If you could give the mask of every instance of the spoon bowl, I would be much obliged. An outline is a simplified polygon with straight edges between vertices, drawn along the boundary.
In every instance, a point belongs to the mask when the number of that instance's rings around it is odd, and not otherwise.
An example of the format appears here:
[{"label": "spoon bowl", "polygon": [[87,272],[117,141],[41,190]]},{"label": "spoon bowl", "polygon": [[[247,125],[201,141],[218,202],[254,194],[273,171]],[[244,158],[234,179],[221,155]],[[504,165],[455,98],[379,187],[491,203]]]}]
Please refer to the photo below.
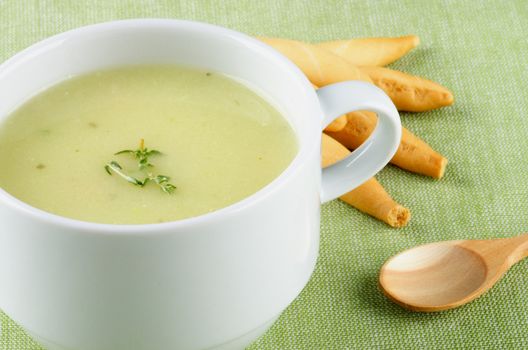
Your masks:
[{"label": "spoon bowl", "polygon": [[504,274],[510,267],[528,255],[528,234],[508,239],[480,240],[469,240],[438,242],[417,247],[403,252],[388,260],[381,269],[380,276],[380,286],[385,295],[402,306],[415,311],[438,311],[450,309],[468,303],[481,295],[491,288]]}]

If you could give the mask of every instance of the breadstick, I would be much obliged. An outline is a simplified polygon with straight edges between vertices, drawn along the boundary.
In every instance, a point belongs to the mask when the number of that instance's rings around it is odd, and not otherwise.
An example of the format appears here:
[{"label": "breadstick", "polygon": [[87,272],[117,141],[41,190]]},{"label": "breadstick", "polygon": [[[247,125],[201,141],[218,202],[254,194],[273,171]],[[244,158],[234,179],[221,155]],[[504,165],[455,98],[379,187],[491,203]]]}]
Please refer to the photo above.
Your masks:
[{"label": "breadstick", "polygon": [[[410,219],[410,211],[394,201],[377,180],[373,177],[358,187],[340,197],[341,200],[370,215],[384,222],[393,227],[401,227],[406,225]],[[346,157],[351,151],[329,136],[322,134],[322,166],[326,167]]]},{"label": "breadstick", "polygon": [[417,112],[426,111],[446,106],[453,104],[454,100],[453,94],[446,88],[432,81],[420,77],[414,76],[398,71],[382,67],[368,66],[364,66],[359,68],[369,76],[376,85],[385,91],[396,106],[398,110],[403,111]]},{"label": "breadstick", "polygon": [[418,45],[420,41],[418,37],[414,35],[395,37],[365,38],[325,42],[317,44],[317,46],[326,49],[358,66],[384,66],[396,61]]},{"label": "breadstick", "polygon": [[347,119],[345,115],[342,115],[336,119],[324,129],[324,131],[335,132],[342,130],[346,125],[347,123]]},{"label": "breadstick", "polygon": [[333,83],[350,80],[361,80],[373,83],[369,76],[357,67],[346,60],[326,50],[313,45],[293,40],[273,38],[260,38],[258,39],[273,47],[287,57],[302,70],[309,80],[314,84],[320,87]]},{"label": "breadstick", "polygon": [[259,38],[264,42],[281,52],[300,68],[312,83],[318,86],[323,86],[333,83],[349,80],[360,80],[376,84],[386,92],[393,101],[398,110],[411,111],[423,111],[448,105],[453,103],[453,96],[448,90],[433,82],[381,67],[358,67],[339,56],[318,46],[292,40],[272,38]]},{"label": "breadstick", "polygon": [[[447,165],[447,159],[433,149],[427,144],[408,130],[402,127],[402,136],[398,150],[390,162],[395,165],[405,170],[439,179],[443,176]],[[347,113],[347,124],[344,129],[337,132],[328,132],[329,135],[348,148],[355,149],[364,142],[375,128],[377,121],[375,115],[369,112],[358,112]]]}]

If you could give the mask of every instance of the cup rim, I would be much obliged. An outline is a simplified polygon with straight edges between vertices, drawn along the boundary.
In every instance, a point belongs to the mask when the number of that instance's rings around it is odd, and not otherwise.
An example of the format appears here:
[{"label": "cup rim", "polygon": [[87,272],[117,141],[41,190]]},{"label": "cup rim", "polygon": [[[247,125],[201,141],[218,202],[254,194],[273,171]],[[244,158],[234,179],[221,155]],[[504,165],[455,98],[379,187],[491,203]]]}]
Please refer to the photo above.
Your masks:
[{"label": "cup rim", "polygon": [[[291,179],[311,153],[320,149],[315,137],[314,142],[307,146],[299,142],[299,149],[296,155],[284,171],[262,188],[239,201],[214,211],[183,219],[161,223],[135,224],[113,224],[92,222],[75,219],[48,212],[26,203],[0,188],[0,205],[8,205],[14,210],[49,224],[69,228],[78,233],[96,233],[108,235],[114,234],[149,235],[168,231],[172,233],[190,226],[206,224],[212,221],[235,215],[246,208],[256,204],[281,188]],[[72,29],[46,38],[31,45],[0,64],[0,75],[12,66],[17,65],[19,61],[38,55],[39,51],[48,48],[74,36],[94,31],[100,32],[129,27],[193,27],[197,30],[213,32],[244,42],[246,47],[262,54],[266,54],[292,73],[303,87],[302,95],[306,97],[307,101],[314,101],[314,110],[322,114],[316,93],[311,84],[299,68],[283,55],[269,46],[246,34],[217,25],[196,21],[174,19],[142,18],[111,21],[88,25]],[[317,134],[321,132],[318,123],[313,123],[308,134]]]}]

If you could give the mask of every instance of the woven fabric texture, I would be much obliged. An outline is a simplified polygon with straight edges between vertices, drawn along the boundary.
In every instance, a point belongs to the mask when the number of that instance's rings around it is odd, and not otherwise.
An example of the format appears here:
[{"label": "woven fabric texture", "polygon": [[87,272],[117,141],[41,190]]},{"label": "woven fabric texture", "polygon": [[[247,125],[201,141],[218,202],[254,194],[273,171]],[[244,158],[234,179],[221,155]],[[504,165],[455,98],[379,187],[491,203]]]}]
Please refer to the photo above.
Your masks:
[{"label": "woven fabric texture", "polygon": [[[413,216],[408,228],[393,229],[336,200],[323,206],[320,257],[313,277],[304,290],[267,333],[253,344],[249,349],[369,349],[373,348],[468,349],[528,348],[528,260],[517,264],[492,291],[467,306],[443,313],[427,314],[409,312],[390,302],[380,292],[377,285],[378,271],[386,259],[402,250],[432,241],[455,239],[505,237],[528,231],[528,71],[525,66],[528,59],[528,2],[524,0],[500,1],[395,1],[277,0],[197,1],[111,0],[89,1],[63,0],[0,0],[0,62],[35,42],[54,34],[83,25],[117,19],[144,17],[178,18],[210,22],[254,35],[286,37],[314,42],[354,37],[420,35],[422,44],[391,67],[437,81],[451,89],[456,99],[454,106],[426,113],[402,114],[402,123],[450,160],[446,174],[441,181],[415,175],[389,165],[377,177],[396,200],[410,208]],[[0,312],[1,327],[0,350],[34,350],[41,349],[14,322]]]}]

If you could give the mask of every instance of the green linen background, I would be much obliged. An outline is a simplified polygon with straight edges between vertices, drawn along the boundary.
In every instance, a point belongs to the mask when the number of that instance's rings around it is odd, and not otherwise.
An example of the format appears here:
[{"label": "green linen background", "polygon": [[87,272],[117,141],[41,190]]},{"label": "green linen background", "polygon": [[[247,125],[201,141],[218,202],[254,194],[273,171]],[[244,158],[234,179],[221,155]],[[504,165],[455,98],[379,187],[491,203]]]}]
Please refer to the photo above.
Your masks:
[{"label": "green linen background", "polygon": [[[423,43],[392,67],[440,82],[454,92],[456,102],[454,106],[426,113],[402,114],[403,124],[448,158],[449,163],[445,178],[439,181],[409,173],[389,165],[377,177],[395,199],[412,209],[413,217],[408,227],[394,230],[338,201],[324,205],[322,211],[320,256],[314,275],[305,289],[268,332],[253,344],[249,349],[346,349],[395,348],[446,349],[465,348],[528,348],[528,261],[521,262],[489,293],[463,308],[437,314],[422,314],[405,311],[384,298],[377,287],[377,273],[385,260],[400,251],[427,242],[451,239],[505,237],[528,231],[528,39],[528,2],[524,0],[510,1],[422,1],[418,0],[346,1],[284,1],[278,0],[198,1],[106,0],[94,1],[50,0],[34,1],[0,0],[0,62],[35,42],[54,34],[83,25],[123,18],[152,17],[190,19],[217,24],[254,35],[276,36],[311,41],[358,37],[418,34]],[[35,350],[40,349],[14,322],[0,312],[1,327],[0,350]]]}]

